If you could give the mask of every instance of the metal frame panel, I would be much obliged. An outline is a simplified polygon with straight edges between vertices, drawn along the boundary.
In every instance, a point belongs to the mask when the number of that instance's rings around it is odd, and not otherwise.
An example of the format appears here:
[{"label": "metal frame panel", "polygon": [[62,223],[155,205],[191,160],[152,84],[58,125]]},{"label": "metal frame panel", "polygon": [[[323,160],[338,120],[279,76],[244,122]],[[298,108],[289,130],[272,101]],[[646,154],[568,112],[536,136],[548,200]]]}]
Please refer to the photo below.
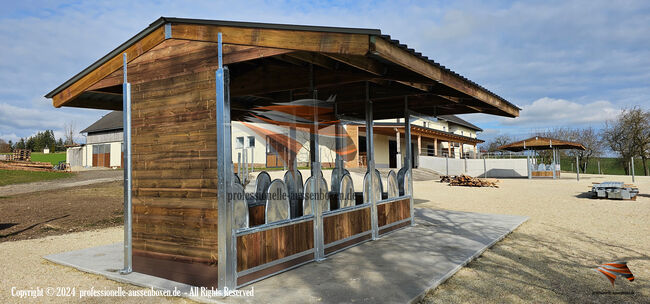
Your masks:
[{"label": "metal frame panel", "polygon": [[407,169],[408,177],[408,181],[411,194],[409,194],[410,203],[410,213],[411,225],[414,226],[415,224],[414,212],[413,201],[413,195],[412,166],[412,160],[411,162],[412,154],[412,146],[411,131],[410,116],[410,112],[408,108],[408,96],[404,96],[404,112],[405,120],[404,124],[405,130],[405,140],[406,148],[405,163],[408,169]]},{"label": "metal frame panel", "polygon": [[[365,96],[366,140],[367,166],[368,172],[372,172],[374,174],[369,174],[370,180],[370,185],[374,185],[375,174],[374,173],[375,169],[374,146],[374,136],[373,105],[370,99],[370,91],[369,84],[366,80],[365,85]],[[370,196],[371,212],[372,239],[374,240],[378,239],[377,207],[377,202],[374,193],[374,187],[370,187],[370,193],[367,194]],[[366,190],[364,185],[363,189]]]},{"label": "metal frame panel", "polygon": [[124,269],[119,273],[127,274],[132,272],[132,185],[132,172],[131,121],[131,86],[127,78],[127,66],[128,64],[126,52],[123,55],[123,116],[124,160],[124,235]]},{"label": "metal frame panel", "polygon": [[229,197],[231,193],[233,178],[232,179],[233,169],[231,150],[231,132],[230,109],[229,80],[229,75],[227,67],[222,66],[223,61],[222,56],[222,36],[220,32],[218,35],[218,57],[219,67],[215,73],[216,90],[217,150],[218,148],[217,157],[218,168],[217,172],[218,182],[218,277],[218,287],[221,289],[227,288],[232,289],[236,289],[236,244],[233,231],[233,215],[232,204],[229,203]]}]

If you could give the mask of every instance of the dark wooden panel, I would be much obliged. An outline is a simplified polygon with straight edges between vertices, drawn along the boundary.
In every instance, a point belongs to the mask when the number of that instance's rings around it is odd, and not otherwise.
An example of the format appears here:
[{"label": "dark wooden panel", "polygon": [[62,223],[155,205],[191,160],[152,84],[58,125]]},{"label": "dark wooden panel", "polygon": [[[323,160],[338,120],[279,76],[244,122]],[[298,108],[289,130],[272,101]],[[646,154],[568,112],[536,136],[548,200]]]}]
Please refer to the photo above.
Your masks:
[{"label": "dark wooden panel", "polygon": [[352,239],[333,246],[326,248],[325,248],[324,252],[326,255],[341,249],[363,242],[372,238],[372,234],[369,234],[361,236]]},{"label": "dark wooden panel", "polygon": [[406,198],[401,200],[395,201],[389,203],[383,204],[377,206],[378,220],[378,226],[381,227],[400,220],[405,219],[410,217],[410,199]]},{"label": "dark wooden panel", "polygon": [[265,223],[265,205],[259,205],[255,206],[249,207],[249,226],[251,227],[261,225]]},{"label": "dark wooden panel", "polygon": [[285,262],[257,271],[237,278],[237,284],[241,285],[246,283],[260,278],[266,276],[273,274],[302,263],[307,262],[314,259],[314,255],[312,252],[311,254],[307,254]]},{"label": "dark wooden panel", "polygon": [[389,227],[382,229],[379,230],[379,234],[381,235],[403,227],[407,226],[411,224],[410,221],[405,221],[407,222],[402,223]]},{"label": "dark wooden panel", "polygon": [[371,219],[370,208],[364,208],[323,218],[324,236],[324,243],[327,244],[343,239],[347,238],[359,233],[371,230]]},{"label": "dark wooden panel", "polygon": [[313,239],[313,220],[304,222],[249,234],[237,237],[237,271],[241,271],[264,264],[308,250],[313,248],[314,244]]},{"label": "dark wooden panel", "polygon": [[133,250],[133,270],[136,272],[144,273],[178,282],[189,284],[195,286],[213,287],[217,289],[218,279],[218,268],[216,264],[212,265],[190,261],[174,259],[161,255],[155,255],[137,250]]}]

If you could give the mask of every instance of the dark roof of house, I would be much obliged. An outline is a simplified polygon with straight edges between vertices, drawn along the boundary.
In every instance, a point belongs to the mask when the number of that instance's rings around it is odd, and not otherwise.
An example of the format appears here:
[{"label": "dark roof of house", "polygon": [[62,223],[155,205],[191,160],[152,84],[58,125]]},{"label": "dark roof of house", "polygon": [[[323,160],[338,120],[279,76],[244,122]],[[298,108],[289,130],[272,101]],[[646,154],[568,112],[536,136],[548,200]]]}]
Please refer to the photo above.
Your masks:
[{"label": "dark roof of house", "polygon": [[79,133],[91,133],[107,131],[116,130],[122,130],[123,126],[123,111],[112,111]]},{"label": "dark roof of house", "polygon": [[483,129],[482,129],[477,126],[458,117],[454,115],[441,115],[437,118],[459,125],[478,131],[483,131]]}]

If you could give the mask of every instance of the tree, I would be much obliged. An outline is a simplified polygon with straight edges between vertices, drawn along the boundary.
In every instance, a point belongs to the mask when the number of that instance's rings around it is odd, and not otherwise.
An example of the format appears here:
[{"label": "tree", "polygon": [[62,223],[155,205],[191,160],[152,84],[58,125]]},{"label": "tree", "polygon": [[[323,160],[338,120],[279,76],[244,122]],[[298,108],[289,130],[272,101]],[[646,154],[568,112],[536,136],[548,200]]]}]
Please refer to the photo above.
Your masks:
[{"label": "tree", "polygon": [[491,140],[482,145],[483,149],[488,151],[489,152],[499,152],[498,147],[511,143],[513,140],[510,136],[506,135],[498,135]]},{"label": "tree", "polygon": [[625,167],[626,174],[629,174],[629,161],[631,157],[641,156],[645,174],[648,175],[648,170],[646,162],[648,155],[648,151],[650,144],[650,112],[644,110],[637,107],[630,109],[624,109],[615,120],[606,122],[606,126],[603,134],[603,138],[612,151],[616,152],[621,158],[622,165]]},{"label": "tree", "polygon": [[0,139],[0,153],[6,153],[11,152],[11,145],[2,139]]},{"label": "tree", "polygon": [[74,139],[74,137],[76,133],[76,128],[74,122],[64,123],[64,134],[65,140],[64,144],[67,145],[73,145],[75,144]]}]

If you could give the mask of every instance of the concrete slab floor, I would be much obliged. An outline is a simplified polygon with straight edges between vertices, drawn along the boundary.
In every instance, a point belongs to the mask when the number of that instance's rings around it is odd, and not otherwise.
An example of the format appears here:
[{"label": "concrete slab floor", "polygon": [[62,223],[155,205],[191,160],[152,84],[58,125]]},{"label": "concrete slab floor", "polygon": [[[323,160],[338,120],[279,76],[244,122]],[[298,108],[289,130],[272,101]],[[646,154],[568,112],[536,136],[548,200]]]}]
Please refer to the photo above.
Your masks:
[{"label": "concrete slab floor", "polygon": [[371,241],[335,254],[320,263],[313,262],[242,288],[242,290],[253,290],[255,297],[243,297],[211,298],[192,295],[190,291],[192,286],[139,273],[120,275],[119,270],[122,266],[123,251],[121,243],[50,255],[43,257],[52,262],[72,267],[90,273],[102,275],[110,279],[143,287],[168,290],[178,289],[183,296],[199,302],[216,303],[340,303],[360,302],[371,303],[405,303],[418,301],[430,290],[435,288],[484,251],[503,238],[529,218],[520,216],[487,214],[416,208],[416,225],[389,234],[376,241]]}]

